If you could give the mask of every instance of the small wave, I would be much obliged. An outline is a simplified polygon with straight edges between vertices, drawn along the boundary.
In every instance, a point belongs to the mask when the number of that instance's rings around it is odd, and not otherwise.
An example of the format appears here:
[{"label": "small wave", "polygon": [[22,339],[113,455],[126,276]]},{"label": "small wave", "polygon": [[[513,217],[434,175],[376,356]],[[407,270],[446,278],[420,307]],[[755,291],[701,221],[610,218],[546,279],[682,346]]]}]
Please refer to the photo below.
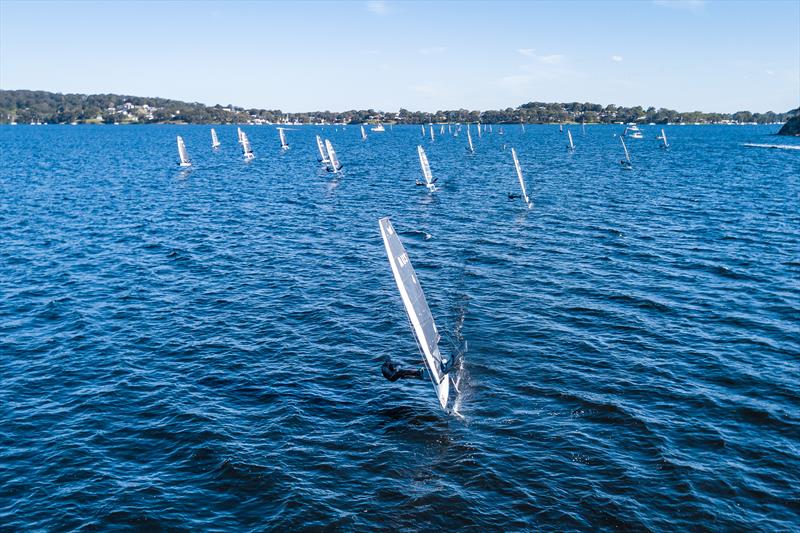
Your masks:
[{"label": "small wave", "polygon": [[800,145],[773,144],[751,143],[743,143],[742,146],[749,147],[754,147],[775,149],[792,150],[800,150]]}]

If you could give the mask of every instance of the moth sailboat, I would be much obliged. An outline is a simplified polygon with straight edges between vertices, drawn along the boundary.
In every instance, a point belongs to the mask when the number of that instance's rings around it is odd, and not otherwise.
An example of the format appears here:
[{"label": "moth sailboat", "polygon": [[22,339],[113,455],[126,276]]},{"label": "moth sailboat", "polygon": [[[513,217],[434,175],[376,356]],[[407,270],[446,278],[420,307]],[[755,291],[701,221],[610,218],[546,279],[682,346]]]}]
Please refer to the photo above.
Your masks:
[{"label": "moth sailboat", "polygon": [[244,159],[248,161],[254,159],[254,155],[248,138],[244,131],[239,130],[240,134],[240,141],[242,146]]},{"label": "moth sailboat", "polygon": [[328,172],[336,173],[341,170],[342,166],[339,162],[333,147],[330,141],[326,138],[325,143],[327,158],[327,168]]},{"label": "moth sailboat", "polygon": [[627,169],[631,169],[632,165],[628,150],[625,144],[623,136],[619,136],[624,150],[625,155],[625,159],[620,161],[623,168]]},{"label": "moth sailboat", "polygon": [[436,191],[435,180],[432,176],[432,174],[426,154],[422,146],[418,146],[418,154],[423,175],[425,181],[421,182],[417,179],[416,184],[421,186],[425,185],[431,193],[432,192]]},{"label": "moth sailboat", "polygon": [[285,135],[284,131],[284,128],[280,127],[276,129],[278,130],[281,144],[281,148],[286,151],[289,147],[288,142],[287,144]]},{"label": "moth sailboat", "polygon": [[184,167],[191,166],[191,162],[189,159],[187,151],[182,137],[177,135],[177,145],[179,157],[180,159],[179,166]]},{"label": "moth sailboat", "polygon": [[211,128],[212,148],[218,148],[220,145],[217,134],[214,128]]},{"label": "moth sailboat", "polygon": [[319,135],[316,135],[316,140],[319,154],[318,161],[326,164],[329,162],[327,156],[323,143]]},{"label": "moth sailboat", "polygon": [[508,194],[510,199],[521,197],[524,201],[528,209],[532,208],[532,203],[527,195],[526,188],[520,165],[518,159],[516,152],[513,147],[511,150],[514,164],[517,175],[521,189],[521,195]]},{"label": "moth sailboat", "polygon": [[379,226],[390,266],[415,337],[422,355],[440,404],[443,409],[447,409],[449,394],[449,372],[452,367],[451,360],[442,354],[438,345],[441,338],[439,334],[415,271],[401,242],[388,217],[379,219]]}]

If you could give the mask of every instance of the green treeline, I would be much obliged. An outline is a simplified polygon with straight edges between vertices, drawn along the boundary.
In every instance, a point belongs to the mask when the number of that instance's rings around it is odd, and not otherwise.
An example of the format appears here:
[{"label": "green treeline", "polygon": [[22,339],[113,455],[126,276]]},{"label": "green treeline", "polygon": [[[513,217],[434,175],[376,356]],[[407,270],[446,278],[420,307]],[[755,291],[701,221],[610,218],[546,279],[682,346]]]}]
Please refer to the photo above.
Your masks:
[{"label": "green treeline", "polygon": [[23,90],[0,90],[0,122],[65,124],[74,123],[177,123],[210,124],[298,122],[303,123],[354,123],[377,122],[409,124],[452,122],[477,122],[507,124],[524,122],[528,124],[572,122],[601,123],[633,122],[676,123],[764,123],[785,122],[794,113],[754,113],[743,111],[731,114],[676,111],[662,108],[625,107],[587,103],[556,103],[530,102],[518,107],[501,110],[473,111],[462,109],[430,113],[400,109],[398,113],[372,110],[353,110],[341,112],[322,111],[299,113],[284,113],[279,110],[247,109],[230,105],[211,106],[174,100],[109,94],[85,95]]}]

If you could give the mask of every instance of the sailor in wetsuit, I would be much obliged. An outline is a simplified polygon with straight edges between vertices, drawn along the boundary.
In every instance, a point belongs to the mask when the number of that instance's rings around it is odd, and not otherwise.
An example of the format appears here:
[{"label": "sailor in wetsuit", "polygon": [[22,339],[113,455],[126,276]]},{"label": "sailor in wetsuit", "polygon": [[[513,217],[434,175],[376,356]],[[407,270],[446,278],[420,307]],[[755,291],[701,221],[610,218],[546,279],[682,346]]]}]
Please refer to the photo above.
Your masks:
[{"label": "sailor in wetsuit", "polygon": [[381,368],[381,372],[386,379],[392,382],[396,381],[399,379],[423,379],[424,371],[422,368],[416,369],[402,369],[392,361],[387,355]]}]

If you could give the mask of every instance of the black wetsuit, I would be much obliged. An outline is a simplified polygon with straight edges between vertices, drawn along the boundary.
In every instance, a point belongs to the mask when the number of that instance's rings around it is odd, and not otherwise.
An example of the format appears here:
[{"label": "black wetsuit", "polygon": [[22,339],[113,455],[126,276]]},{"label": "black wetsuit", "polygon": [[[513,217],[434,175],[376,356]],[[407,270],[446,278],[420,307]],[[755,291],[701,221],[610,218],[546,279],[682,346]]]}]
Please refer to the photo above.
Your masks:
[{"label": "black wetsuit", "polygon": [[412,370],[400,368],[392,362],[390,358],[387,357],[384,362],[381,368],[381,371],[384,377],[393,383],[399,379],[423,379],[423,369],[420,368]]}]

